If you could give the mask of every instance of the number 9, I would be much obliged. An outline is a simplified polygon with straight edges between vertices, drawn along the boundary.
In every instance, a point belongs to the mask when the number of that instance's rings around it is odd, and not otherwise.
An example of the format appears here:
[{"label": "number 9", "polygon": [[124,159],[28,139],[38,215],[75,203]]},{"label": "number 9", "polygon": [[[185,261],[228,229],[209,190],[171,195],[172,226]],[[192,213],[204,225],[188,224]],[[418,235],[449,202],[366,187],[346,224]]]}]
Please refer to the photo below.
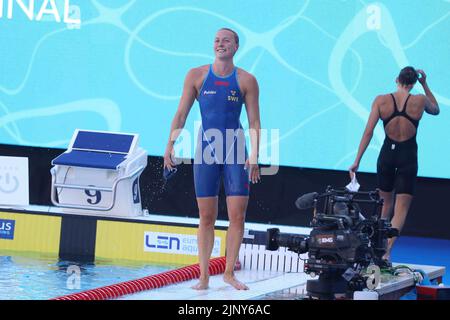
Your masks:
[{"label": "number 9", "polygon": [[[89,199],[87,199],[87,202],[92,205],[94,205],[98,204],[101,200],[101,192],[99,191],[97,191],[86,189],[85,192],[86,195],[92,198],[95,197],[95,200]],[[94,193],[93,195],[91,191],[95,192]]]}]

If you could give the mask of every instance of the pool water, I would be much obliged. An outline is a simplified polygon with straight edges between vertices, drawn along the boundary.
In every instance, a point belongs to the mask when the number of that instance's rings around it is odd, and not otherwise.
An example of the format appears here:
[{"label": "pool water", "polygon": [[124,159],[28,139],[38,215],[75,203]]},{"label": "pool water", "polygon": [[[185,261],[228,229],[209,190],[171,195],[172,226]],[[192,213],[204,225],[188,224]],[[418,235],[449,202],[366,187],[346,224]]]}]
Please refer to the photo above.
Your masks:
[{"label": "pool water", "polygon": [[449,275],[450,265],[450,240],[444,239],[439,239],[415,237],[400,236],[393,247],[391,258],[396,263],[440,266],[443,266],[447,269],[443,278],[443,283],[450,286],[450,279]]},{"label": "pool water", "polygon": [[41,257],[22,255],[3,255],[0,255],[0,300],[45,300],[57,297],[126,281],[140,278],[170,270],[180,267],[181,266],[157,265],[140,263],[120,262],[114,263],[110,261],[106,262],[98,261],[95,263],[83,263],[59,260],[53,257]]},{"label": "pool water", "polygon": [[[58,257],[48,257],[2,252],[0,256],[0,300],[44,300],[126,281],[140,278],[178,268],[183,265],[161,265],[121,261],[104,261],[98,260],[94,263],[84,263],[58,260]],[[397,242],[392,253],[392,260],[398,263],[408,263],[430,265],[445,266],[447,273],[450,268],[450,240],[409,237],[400,237]],[[414,290],[402,298],[404,299],[416,299]],[[450,284],[448,275],[443,277],[446,285]]]}]

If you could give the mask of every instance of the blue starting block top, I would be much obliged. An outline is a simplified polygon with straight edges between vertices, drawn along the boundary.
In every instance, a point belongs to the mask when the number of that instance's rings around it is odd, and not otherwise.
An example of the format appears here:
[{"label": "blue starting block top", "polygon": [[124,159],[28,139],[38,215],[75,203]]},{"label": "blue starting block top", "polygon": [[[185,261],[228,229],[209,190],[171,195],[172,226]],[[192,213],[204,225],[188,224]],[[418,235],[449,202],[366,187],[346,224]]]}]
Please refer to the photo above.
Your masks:
[{"label": "blue starting block top", "polygon": [[126,159],[135,139],[137,139],[137,135],[127,134],[120,134],[100,132],[90,131],[77,131],[70,151],[62,154],[52,161],[52,165],[59,165],[116,170],[121,163]]},{"label": "blue starting block top", "polygon": [[128,153],[133,141],[136,136],[129,134],[120,134],[99,132],[89,131],[78,131],[77,135],[71,149],[78,149],[94,151],[99,151],[121,153]]},{"label": "blue starting block top", "polygon": [[67,153],[63,153],[52,161],[52,165],[62,165],[69,166],[84,167],[104,169],[109,169],[116,170],[121,163],[125,160],[125,155],[123,154],[106,153],[100,152],[82,151],[74,150]]}]

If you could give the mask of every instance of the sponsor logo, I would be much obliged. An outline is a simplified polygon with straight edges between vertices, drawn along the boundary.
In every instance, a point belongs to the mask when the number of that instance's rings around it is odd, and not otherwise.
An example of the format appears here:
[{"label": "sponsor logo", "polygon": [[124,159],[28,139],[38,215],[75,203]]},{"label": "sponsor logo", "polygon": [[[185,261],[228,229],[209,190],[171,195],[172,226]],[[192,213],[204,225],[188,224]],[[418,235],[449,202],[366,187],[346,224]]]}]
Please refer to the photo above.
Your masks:
[{"label": "sponsor logo", "polygon": [[333,246],[334,242],[334,237],[332,236],[318,236],[317,238],[317,242],[322,245],[327,246]]},{"label": "sponsor logo", "polygon": [[4,239],[13,240],[14,238],[15,224],[15,220],[6,220],[0,219],[0,239]]},{"label": "sponsor logo", "polygon": [[227,81],[216,81],[213,83],[217,86],[224,86],[228,87],[229,86],[229,82]]},{"label": "sponsor logo", "polygon": [[216,91],[210,90],[208,91],[206,90],[202,93],[205,95],[215,95],[216,93]]},{"label": "sponsor logo", "polygon": [[[144,252],[154,252],[175,254],[192,255],[198,255],[197,235],[188,235],[180,234],[166,233],[144,232]],[[220,255],[221,239],[216,237],[214,242],[214,246],[212,252],[212,257],[219,257]]]}]

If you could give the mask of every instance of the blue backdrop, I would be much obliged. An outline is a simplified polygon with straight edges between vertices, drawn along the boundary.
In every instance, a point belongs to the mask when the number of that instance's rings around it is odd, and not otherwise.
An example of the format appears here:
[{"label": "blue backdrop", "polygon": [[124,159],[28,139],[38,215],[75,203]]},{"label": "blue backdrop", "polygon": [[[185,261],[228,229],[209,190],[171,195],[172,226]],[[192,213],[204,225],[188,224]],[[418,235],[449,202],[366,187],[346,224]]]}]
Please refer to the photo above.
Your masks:
[{"label": "blue backdrop", "polygon": [[[450,178],[450,140],[448,132],[450,96],[448,85],[450,72],[450,0],[406,0],[371,2],[359,0],[244,0],[217,1],[213,0],[182,1],[144,0],[53,0],[0,1],[0,143],[52,147],[66,147],[75,128],[139,133],[141,145],[152,155],[162,155],[168,137],[170,123],[178,105],[184,78],[189,69],[213,61],[213,41],[216,30],[222,27],[231,27],[239,33],[242,42],[235,59],[237,65],[253,73],[259,82],[262,127],[268,129],[279,129],[279,165],[346,170],[353,162],[372,102],[377,94],[395,91],[395,78],[401,68],[409,64],[428,72],[429,83],[441,106],[441,114],[437,117],[425,116],[419,127],[419,176]],[[377,154],[384,138],[380,123],[361,164],[360,171],[375,172]],[[195,104],[185,126],[191,133],[200,118],[198,108]],[[81,24],[63,22],[66,4],[68,18],[81,20]],[[245,111],[242,116],[243,127],[248,127]],[[55,9],[62,21],[56,22]],[[263,157],[262,162],[275,162]],[[422,93],[419,85],[415,93]],[[47,11],[40,12],[42,4]]]}]

